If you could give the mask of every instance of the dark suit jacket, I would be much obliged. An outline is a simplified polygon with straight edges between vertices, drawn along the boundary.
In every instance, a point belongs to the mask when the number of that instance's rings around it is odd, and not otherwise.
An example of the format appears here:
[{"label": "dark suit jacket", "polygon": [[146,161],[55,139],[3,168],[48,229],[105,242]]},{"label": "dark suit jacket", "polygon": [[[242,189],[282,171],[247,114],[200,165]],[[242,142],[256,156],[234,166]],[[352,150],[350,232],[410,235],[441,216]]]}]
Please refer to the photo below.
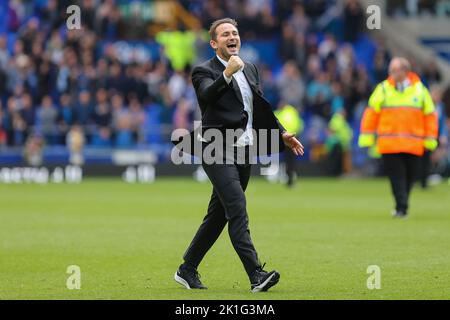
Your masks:
[{"label": "dark suit jacket", "polygon": [[[244,106],[242,97],[237,81],[233,78],[229,85],[223,75],[225,67],[215,55],[213,58],[195,67],[192,72],[192,82],[196,93],[202,116],[202,129],[216,128],[220,130],[231,129],[245,128],[247,124],[248,116],[244,110]],[[253,94],[253,128],[257,131],[260,129],[280,129],[279,142],[280,150],[273,150],[275,152],[284,150],[284,144],[281,138],[281,133],[286,131],[276,118],[272,111],[270,104],[263,96],[260,86],[260,81],[258,71],[255,65],[249,62],[244,61],[245,65],[243,72],[248,82]],[[196,136],[193,131],[189,138],[192,139]],[[269,148],[269,153],[273,151]]]}]

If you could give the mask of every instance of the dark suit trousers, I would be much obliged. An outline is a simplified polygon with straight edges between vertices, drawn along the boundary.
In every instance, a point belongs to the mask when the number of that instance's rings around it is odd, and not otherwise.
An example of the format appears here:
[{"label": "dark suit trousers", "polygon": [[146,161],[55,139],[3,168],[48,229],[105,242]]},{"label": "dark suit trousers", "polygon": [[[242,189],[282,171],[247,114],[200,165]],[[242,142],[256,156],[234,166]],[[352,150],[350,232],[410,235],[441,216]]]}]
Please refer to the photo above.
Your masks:
[{"label": "dark suit trousers", "polygon": [[213,186],[213,190],[206,215],[191,243],[184,255],[185,262],[197,267],[200,263],[207,252],[215,242],[228,222],[228,232],[233,246],[240,258],[249,277],[260,264],[258,258],[257,253],[252,242],[248,225],[249,221],[246,206],[246,198],[244,192],[246,189],[250,176],[251,164],[237,164],[235,160],[233,164],[203,164],[203,167]]},{"label": "dark suit trousers", "polygon": [[402,153],[397,154],[384,154],[383,157],[385,169],[390,181],[392,191],[395,199],[397,211],[407,212],[409,203],[409,196],[418,175],[420,167],[420,157],[412,154]]}]

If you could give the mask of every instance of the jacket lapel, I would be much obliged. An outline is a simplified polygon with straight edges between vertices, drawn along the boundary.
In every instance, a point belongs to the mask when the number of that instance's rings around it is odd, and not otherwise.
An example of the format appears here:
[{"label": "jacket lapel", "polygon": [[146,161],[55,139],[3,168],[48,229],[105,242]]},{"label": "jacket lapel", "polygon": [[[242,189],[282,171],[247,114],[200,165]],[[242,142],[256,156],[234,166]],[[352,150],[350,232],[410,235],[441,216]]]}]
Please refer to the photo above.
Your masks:
[{"label": "jacket lapel", "polygon": [[217,57],[216,54],[212,59],[215,65],[215,66],[218,71],[223,72],[225,69],[225,67],[220,61]]},{"label": "jacket lapel", "polygon": [[245,64],[243,71],[244,74],[247,81],[249,85],[252,90],[255,90],[253,82],[250,80],[254,78],[250,75],[250,73],[249,68],[247,64]]},{"label": "jacket lapel", "polygon": [[[232,76],[231,85],[238,99],[243,106],[243,100],[242,95],[240,91],[239,86],[235,78],[233,77]],[[216,66],[216,70],[220,71],[221,73],[225,70],[225,66],[222,63],[217,57],[216,54],[213,58],[213,60]],[[244,67],[244,73],[249,83],[251,88],[253,89],[253,87],[251,83],[248,79],[248,77],[246,73],[246,67]]]},{"label": "jacket lapel", "polygon": [[235,93],[238,99],[242,105],[244,105],[243,100],[243,99],[238,83],[234,77],[232,77],[232,86]]},{"label": "jacket lapel", "polygon": [[261,92],[258,86],[256,85],[254,80],[256,76],[250,69],[250,67],[246,64],[243,70],[243,72],[252,91],[253,95],[260,95],[261,97]]}]

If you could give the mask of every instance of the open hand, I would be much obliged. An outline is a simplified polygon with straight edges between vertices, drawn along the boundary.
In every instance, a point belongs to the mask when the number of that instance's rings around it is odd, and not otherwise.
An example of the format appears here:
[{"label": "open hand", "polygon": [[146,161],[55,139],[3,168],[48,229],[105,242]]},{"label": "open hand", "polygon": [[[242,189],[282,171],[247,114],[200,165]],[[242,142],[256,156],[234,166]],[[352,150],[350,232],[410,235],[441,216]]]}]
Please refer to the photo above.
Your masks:
[{"label": "open hand", "polygon": [[295,134],[287,133],[289,132],[285,132],[282,134],[282,138],[285,145],[291,149],[294,154],[298,156],[300,155],[304,155],[304,148],[303,146],[300,142],[295,136]]}]

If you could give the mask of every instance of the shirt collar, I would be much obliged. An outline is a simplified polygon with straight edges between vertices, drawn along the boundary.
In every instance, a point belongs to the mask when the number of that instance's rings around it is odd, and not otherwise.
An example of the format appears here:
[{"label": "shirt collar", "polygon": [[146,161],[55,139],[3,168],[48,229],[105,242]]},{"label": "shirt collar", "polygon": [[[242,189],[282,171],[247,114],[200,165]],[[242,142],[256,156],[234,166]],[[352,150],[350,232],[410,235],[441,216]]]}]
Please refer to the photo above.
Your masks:
[{"label": "shirt collar", "polygon": [[228,61],[226,61],[223,59],[218,55],[216,55],[216,56],[222,64],[226,67],[227,67],[228,63]]},{"label": "shirt collar", "polygon": [[407,78],[405,80],[401,82],[396,85],[398,91],[402,92],[408,87],[411,85],[411,81]]}]

